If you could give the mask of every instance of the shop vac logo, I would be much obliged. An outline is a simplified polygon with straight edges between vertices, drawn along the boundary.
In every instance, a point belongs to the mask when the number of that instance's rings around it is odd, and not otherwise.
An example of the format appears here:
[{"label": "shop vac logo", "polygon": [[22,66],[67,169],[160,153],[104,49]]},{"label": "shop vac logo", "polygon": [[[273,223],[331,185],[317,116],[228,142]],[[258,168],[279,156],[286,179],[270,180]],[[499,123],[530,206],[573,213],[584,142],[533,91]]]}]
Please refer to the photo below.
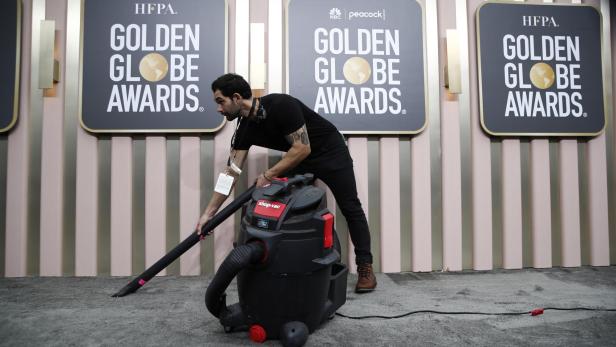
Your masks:
[{"label": "shop vac logo", "polygon": [[256,204],[254,211],[255,214],[265,217],[276,219],[280,218],[286,207],[285,204],[275,202],[267,200],[259,200]]},{"label": "shop vac logo", "polygon": [[257,205],[265,208],[268,209],[272,208],[273,209],[280,209],[282,206],[282,204],[271,203],[266,201],[261,200],[259,201],[258,201]]}]

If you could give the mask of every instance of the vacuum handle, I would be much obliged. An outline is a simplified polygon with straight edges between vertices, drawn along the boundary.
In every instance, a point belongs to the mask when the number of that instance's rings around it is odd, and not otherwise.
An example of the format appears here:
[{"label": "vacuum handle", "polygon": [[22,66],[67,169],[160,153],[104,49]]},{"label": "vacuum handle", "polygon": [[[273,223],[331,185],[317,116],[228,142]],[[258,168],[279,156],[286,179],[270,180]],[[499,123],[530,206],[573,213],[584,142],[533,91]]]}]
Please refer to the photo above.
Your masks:
[{"label": "vacuum handle", "polygon": [[285,181],[277,181],[265,189],[264,195],[269,196],[275,196],[281,193],[287,192],[289,188],[299,183],[310,184],[314,179],[314,175],[310,173],[308,173],[301,175],[297,175]]},{"label": "vacuum handle", "polygon": [[222,210],[215,215],[202,227],[200,236],[196,231],[192,233],[177,246],[141,274],[135,278],[119,291],[111,296],[114,297],[121,297],[133,293],[141,287],[148,281],[206,236],[210,234],[215,228],[240,208],[243,204],[251,199],[252,194],[255,189],[255,185],[253,185]]}]

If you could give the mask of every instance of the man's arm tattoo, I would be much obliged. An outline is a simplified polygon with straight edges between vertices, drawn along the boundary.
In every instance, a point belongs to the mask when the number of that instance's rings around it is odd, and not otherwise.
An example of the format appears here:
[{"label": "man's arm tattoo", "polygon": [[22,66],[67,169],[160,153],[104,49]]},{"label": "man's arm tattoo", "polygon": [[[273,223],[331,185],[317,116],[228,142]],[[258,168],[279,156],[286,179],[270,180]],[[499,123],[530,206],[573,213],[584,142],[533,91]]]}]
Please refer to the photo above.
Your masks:
[{"label": "man's arm tattoo", "polygon": [[305,145],[309,145],[310,144],[308,135],[306,127],[305,123],[303,126],[296,131],[290,134],[285,136],[285,139],[292,145],[296,142],[300,141],[299,142]]}]

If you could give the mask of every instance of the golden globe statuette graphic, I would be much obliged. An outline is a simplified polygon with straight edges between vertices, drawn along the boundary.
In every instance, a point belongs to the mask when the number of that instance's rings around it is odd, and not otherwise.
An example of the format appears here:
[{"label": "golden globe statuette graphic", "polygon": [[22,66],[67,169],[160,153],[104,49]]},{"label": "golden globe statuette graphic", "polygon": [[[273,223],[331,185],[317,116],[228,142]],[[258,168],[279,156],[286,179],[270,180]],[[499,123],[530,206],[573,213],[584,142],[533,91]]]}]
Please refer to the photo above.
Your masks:
[{"label": "golden globe statuette graphic", "polygon": [[349,82],[353,84],[358,85],[362,84],[369,80],[371,73],[371,69],[370,65],[367,60],[361,57],[352,57],[347,60],[344,64],[343,68],[343,72],[345,79]]},{"label": "golden globe statuette graphic", "polygon": [[530,70],[530,78],[533,85],[537,88],[542,89],[546,89],[550,88],[553,84],[555,80],[555,75],[554,71],[551,66],[543,62],[535,63]]},{"label": "golden globe statuette graphic", "polygon": [[142,58],[139,65],[139,69],[140,73],[144,79],[150,82],[157,82],[163,79],[166,75],[168,71],[169,66],[167,60],[161,54],[157,53],[149,53]]}]

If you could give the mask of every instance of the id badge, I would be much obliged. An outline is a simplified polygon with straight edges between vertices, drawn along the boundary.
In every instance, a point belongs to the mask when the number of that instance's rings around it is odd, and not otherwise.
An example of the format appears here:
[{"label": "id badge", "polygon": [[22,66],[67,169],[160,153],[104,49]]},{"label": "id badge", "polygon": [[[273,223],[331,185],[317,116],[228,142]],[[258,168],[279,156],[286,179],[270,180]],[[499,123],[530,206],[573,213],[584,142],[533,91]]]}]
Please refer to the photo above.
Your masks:
[{"label": "id badge", "polygon": [[234,177],[226,174],[222,172],[219,176],[214,190],[219,193],[224,195],[227,196],[229,195],[234,181]]}]

